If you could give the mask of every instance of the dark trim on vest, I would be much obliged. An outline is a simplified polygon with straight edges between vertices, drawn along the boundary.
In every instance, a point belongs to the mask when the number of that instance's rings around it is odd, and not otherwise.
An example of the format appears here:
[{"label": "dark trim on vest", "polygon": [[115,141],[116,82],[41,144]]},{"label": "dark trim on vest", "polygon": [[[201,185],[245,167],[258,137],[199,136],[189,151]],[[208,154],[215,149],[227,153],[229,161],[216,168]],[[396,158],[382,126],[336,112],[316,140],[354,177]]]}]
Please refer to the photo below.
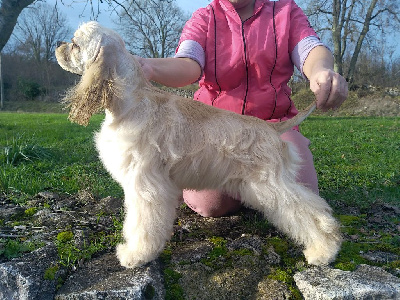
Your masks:
[{"label": "dark trim on vest", "polygon": [[246,20],[242,22],[242,31],[243,45],[244,57],[245,61],[246,79],[246,86],[245,95],[243,101],[242,111],[241,114],[244,115],[245,113],[246,104],[247,100],[249,85],[249,74],[248,70],[247,53],[247,48],[244,31],[244,24]]},{"label": "dark trim on vest", "polygon": [[282,117],[286,117],[289,113],[294,103],[293,102],[290,96],[285,92],[284,92],[287,97],[289,101],[289,106],[284,116]]},{"label": "dark trim on vest", "polygon": [[253,14],[253,15],[246,19],[247,20],[242,21],[242,32],[243,44],[243,48],[245,60],[246,78],[246,88],[245,95],[243,101],[242,111],[241,114],[244,115],[245,115],[245,111],[246,107],[248,92],[249,88],[249,74],[248,69],[249,69],[248,65],[247,56],[247,48],[244,31],[244,23],[249,20],[255,16],[255,14]]},{"label": "dark trim on vest", "polygon": [[214,101],[218,98],[221,93],[221,89],[222,90],[217,78],[217,33],[216,18],[214,9],[212,5],[210,4],[211,9],[213,14],[214,24],[214,34],[215,34],[214,38],[215,56],[214,70],[215,74],[215,79],[216,83],[218,86],[219,90],[217,94],[211,102],[212,106],[214,106]]},{"label": "dark trim on vest", "polygon": [[274,107],[271,116],[265,120],[271,120],[275,112],[277,105],[277,91],[275,87],[272,82],[272,76],[276,66],[277,62],[278,51],[277,42],[276,24],[275,21],[275,1],[273,4],[273,28],[274,32],[275,48],[275,59],[274,64],[271,70],[269,81],[271,86],[275,92]]}]

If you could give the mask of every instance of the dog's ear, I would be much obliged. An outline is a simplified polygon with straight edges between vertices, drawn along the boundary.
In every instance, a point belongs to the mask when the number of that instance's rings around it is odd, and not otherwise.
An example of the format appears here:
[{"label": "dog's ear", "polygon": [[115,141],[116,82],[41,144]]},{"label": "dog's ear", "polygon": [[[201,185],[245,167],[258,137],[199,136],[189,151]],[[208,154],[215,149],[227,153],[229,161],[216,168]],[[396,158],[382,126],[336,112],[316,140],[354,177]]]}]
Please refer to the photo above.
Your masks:
[{"label": "dog's ear", "polygon": [[96,61],[99,56],[101,48],[104,47],[104,39],[101,35],[100,37],[97,37],[89,43],[88,47],[83,51],[85,52],[83,60],[86,62],[85,69],[87,69]]},{"label": "dog's ear", "polygon": [[116,65],[116,55],[115,48],[109,43],[104,43],[104,39],[101,39],[96,45],[97,49],[91,53],[94,53],[93,57],[88,60],[80,82],[75,87],[68,91],[64,101],[70,109],[69,118],[72,121],[85,126],[89,123],[89,119],[93,114],[110,107],[112,99],[114,95],[114,82],[113,77],[115,73]]}]

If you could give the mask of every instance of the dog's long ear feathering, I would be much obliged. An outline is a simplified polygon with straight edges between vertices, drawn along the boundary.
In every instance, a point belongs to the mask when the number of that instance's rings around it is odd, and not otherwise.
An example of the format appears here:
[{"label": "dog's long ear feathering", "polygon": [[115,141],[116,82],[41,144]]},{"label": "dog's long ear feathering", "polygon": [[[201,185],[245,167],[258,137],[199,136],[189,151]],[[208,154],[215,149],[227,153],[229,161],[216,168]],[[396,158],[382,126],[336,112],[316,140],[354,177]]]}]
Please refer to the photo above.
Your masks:
[{"label": "dog's long ear feathering", "polygon": [[106,63],[107,59],[105,58],[107,51],[105,47],[101,47],[98,56],[84,72],[79,83],[68,91],[63,101],[70,108],[69,117],[70,120],[84,126],[88,125],[90,119],[93,114],[109,107],[114,94],[113,89],[112,70],[110,65]]},{"label": "dog's long ear feathering", "polygon": [[[69,115],[70,120],[84,126],[88,125],[90,117],[95,113],[108,108],[114,95],[114,85],[113,76],[115,73],[115,53],[118,49],[120,42],[112,39],[105,28],[101,28],[99,24],[95,22],[89,22],[81,26],[75,34],[71,46],[65,45],[65,50],[57,49],[58,54],[57,58],[61,66],[65,69],[82,75],[80,82],[68,91],[63,101],[70,110]],[[73,64],[73,69],[70,68]]]}]

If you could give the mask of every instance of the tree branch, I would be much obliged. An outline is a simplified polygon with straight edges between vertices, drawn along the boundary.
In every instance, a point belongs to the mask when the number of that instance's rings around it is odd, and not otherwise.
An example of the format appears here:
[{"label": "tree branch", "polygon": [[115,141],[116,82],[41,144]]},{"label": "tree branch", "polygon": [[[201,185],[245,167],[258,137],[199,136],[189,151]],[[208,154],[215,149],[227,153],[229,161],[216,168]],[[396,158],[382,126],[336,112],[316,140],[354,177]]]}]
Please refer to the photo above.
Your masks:
[{"label": "tree branch", "polygon": [[34,0],[2,0],[0,6],[0,51],[2,50],[9,39],[16,24],[19,15],[23,9],[34,2]]}]

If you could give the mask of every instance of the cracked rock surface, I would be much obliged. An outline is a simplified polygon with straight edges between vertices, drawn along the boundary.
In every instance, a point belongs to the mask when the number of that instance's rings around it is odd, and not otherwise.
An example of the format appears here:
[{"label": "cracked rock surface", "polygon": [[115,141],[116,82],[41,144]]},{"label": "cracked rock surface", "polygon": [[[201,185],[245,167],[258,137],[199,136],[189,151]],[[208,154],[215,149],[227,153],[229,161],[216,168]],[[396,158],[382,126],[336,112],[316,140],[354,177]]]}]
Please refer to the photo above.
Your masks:
[{"label": "cracked rock surface", "polygon": [[367,265],[361,265],[353,272],[327,268],[312,268],[302,272],[295,274],[294,278],[298,287],[306,300],[350,299],[400,299],[400,279],[383,270],[380,268]]},{"label": "cracked rock surface", "polygon": [[[328,268],[311,268],[306,265],[300,249],[279,233],[258,214],[245,208],[235,215],[219,218],[203,218],[186,207],[180,207],[173,235],[159,259],[137,269],[126,269],[120,266],[114,252],[123,217],[122,200],[112,198],[96,199],[86,190],[76,195],[59,195],[49,192],[40,193],[21,206],[4,196],[0,196],[0,299],[42,300],[53,299],[157,299],[273,299],[400,299],[400,280],[395,268],[391,274],[381,268],[362,265],[352,272]],[[398,225],[390,223],[398,213],[398,207],[376,206],[368,218],[368,226],[381,227],[389,233]],[[397,262],[399,258],[396,254],[380,251],[362,253],[362,257],[374,264],[387,261]],[[345,236],[350,240],[357,240],[352,236]]]}]

